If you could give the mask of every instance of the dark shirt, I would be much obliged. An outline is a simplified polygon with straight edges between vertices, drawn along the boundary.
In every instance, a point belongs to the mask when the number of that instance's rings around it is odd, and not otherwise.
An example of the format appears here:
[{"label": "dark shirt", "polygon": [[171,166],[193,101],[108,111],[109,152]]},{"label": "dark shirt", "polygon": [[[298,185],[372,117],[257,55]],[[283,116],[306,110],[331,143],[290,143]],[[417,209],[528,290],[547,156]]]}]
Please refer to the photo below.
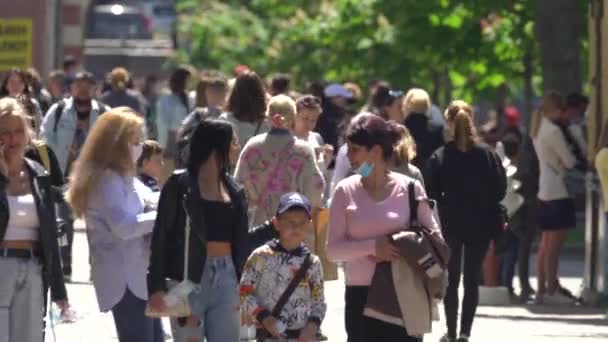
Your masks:
[{"label": "dark shirt", "polygon": [[104,93],[101,99],[101,101],[111,107],[119,107],[124,106],[129,107],[138,113],[144,115],[144,107],[137,93],[138,92],[128,89],[125,91],[109,91]]},{"label": "dark shirt", "polygon": [[423,171],[427,161],[434,152],[445,143],[442,126],[432,122],[426,114],[412,113],[405,119],[404,124],[410,132],[416,144],[416,157],[411,163]]},{"label": "dark shirt", "polygon": [[487,146],[479,144],[474,145],[471,150],[464,152],[457,149],[454,143],[450,142],[435,152],[428,161],[425,182],[429,197],[437,201],[439,209],[443,232],[447,237],[470,238],[488,238],[495,233],[500,223],[499,209],[498,205],[505,195],[506,191],[506,178],[505,171],[499,156]]},{"label": "dark shirt", "polygon": [[325,143],[333,146],[335,152],[337,152],[339,148],[339,142],[341,134],[340,129],[343,122],[346,116],[345,111],[327,100],[323,105],[323,109],[316,126],[315,131],[319,133]]},{"label": "dark shirt", "polygon": [[148,175],[141,173],[140,173],[137,178],[145,185],[149,188],[154,192],[156,192],[161,191],[158,180]]},{"label": "dark shirt", "polygon": [[235,225],[235,209],[231,202],[214,201],[203,199],[201,199],[202,214],[203,216],[206,228],[207,241],[224,242],[231,242],[233,238],[233,233]]}]

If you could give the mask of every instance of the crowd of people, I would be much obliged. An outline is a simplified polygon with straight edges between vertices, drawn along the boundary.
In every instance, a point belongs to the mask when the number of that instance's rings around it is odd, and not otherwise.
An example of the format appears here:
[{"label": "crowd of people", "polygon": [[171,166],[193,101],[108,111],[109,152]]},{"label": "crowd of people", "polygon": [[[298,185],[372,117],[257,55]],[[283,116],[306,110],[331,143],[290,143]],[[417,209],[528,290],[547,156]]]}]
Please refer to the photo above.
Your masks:
[{"label": "crowd of people", "polygon": [[[353,83],[313,83],[302,93],[293,88],[288,74],[275,75],[268,83],[246,66],[238,66],[232,79],[216,71],[199,72],[189,67],[176,68],[168,80],[168,91],[160,92],[152,76],[139,87],[125,68],[113,68],[102,85],[72,59],[67,59],[63,70],[51,72],[45,85],[34,70],[11,69],[0,87],[0,271],[0,330],[8,333],[8,341],[42,342],[48,295],[64,312],[70,309],[65,283],[71,281],[74,220],[84,219],[90,252],[91,278],[101,312],[111,312],[120,341],[165,341],[160,317],[170,317],[174,341],[239,341],[242,326],[256,326],[258,341],[315,341],[327,339],[320,328],[327,310],[323,281],[336,279],[330,270],[340,263],[345,273],[344,318],[348,341],[421,341],[436,318],[437,303],[443,299],[447,332],[441,342],[469,341],[481,286],[505,285],[516,299],[550,304],[574,302],[575,297],[558,283],[559,256],[568,231],[576,226],[575,201],[582,177],[590,164],[584,156],[584,121],[587,99],[579,94],[546,93],[528,132],[522,130],[519,111],[513,106],[501,109],[502,116],[489,128],[476,126],[474,106],[458,99],[450,103],[442,114],[424,89],[397,90],[385,81],[369,82],[369,99],[363,104],[361,88]],[[407,250],[400,248],[395,234],[413,229],[414,218],[428,235],[450,247],[450,256],[441,267],[447,279],[441,295],[430,296],[428,279],[416,269]],[[531,251],[537,232],[541,232],[536,264],[538,283],[535,291],[528,278]],[[406,273],[406,280],[379,303],[369,295]],[[377,308],[385,303],[397,303],[403,293],[410,298],[395,317]],[[598,169],[606,170],[606,150],[598,154]],[[517,295],[512,283],[517,265],[520,286]],[[460,277],[465,295],[459,304]]]}]

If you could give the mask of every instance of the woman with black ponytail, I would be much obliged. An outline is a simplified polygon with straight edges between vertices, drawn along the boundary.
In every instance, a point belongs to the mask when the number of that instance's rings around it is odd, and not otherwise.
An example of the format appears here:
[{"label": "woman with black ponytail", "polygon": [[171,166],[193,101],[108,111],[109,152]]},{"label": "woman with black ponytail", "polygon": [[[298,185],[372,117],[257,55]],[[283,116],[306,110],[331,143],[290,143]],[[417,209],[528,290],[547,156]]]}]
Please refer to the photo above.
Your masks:
[{"label": "woman with black ponytail", "polygon": [[[451,256],[448,267],[449,277],[449,284],[444,302],[448,332],[440,341],[444,342],[467,342],[471,332],[472,325],[479,299],[479,285],[482,264],[491,240],[495,237],[502,227],[499,203],[505,195],[506,187],[506,175],[499,156],[489,147],[479,143],[473,120],[473,112],[470,106],[463,101],[453,101],[445,112],[449,132],[450,142],[433,153],[427,164],[427,172],[425,176],[426,186],[430,197],[438,201],[443,234],[451,248]],[[461,274],[464,274],[464,295],[462,307],[460,334],[457,340],[458,291]]]}]

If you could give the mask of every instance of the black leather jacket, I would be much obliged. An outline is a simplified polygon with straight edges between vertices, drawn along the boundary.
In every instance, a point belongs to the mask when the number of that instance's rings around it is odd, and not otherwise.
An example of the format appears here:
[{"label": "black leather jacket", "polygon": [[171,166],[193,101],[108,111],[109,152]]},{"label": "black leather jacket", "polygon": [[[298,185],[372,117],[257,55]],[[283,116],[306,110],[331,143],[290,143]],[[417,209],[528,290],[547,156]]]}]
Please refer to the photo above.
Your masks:
[{"label": "black leather jacket", "polygon": [[[51,297],[53,301],[63,300],[67,300],[67,295],[61,265],[57,235],[57,224],[55,214],[51,181],[43,166],[29,159],[25,158],[26,165],[30,176],[32,193],[34,197],[40,224],[39,240],[41,248],[41,260],[43,267],[43,280],[45,284],[49,284],[51,288]],[[0,174],[0,241],[4,241],[4,237],[6,232],[10,214],[6,189],[8,183],[8,179]]]},{"label": "black leather jacket", "polygon": [[[150,294],[160,291],[167,291],[166,279],[181,281],[183,277],[184,261],[186,212],[184,208],[184,202],[188,212],[191,224],[191,228],[189,256],[188,279],[196,283],[200,282],[206,259],[206,229],[200,207],[200,194],[196,177],[191,177],[186,170],[178,170],[168,179],[161,192],[158,208],[158,213],[153,232],[150,263],[148,273],[148,290]],[[238,214],[231,244],[232,256],[238,279],[240,278],[244,264],[248,255],[248,228],[247,205],[244,189],[235,182],[232,177],[226,174],[223,179]]]}]

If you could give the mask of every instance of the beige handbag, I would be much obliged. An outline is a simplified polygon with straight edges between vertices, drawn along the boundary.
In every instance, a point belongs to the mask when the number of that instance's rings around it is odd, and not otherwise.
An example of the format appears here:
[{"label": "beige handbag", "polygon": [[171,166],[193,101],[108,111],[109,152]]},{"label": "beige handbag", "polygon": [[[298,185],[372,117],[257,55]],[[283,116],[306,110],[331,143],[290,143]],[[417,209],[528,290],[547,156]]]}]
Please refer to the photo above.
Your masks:
[{"label": "beige handbag", "polygon": [[190,232],[191,234],[190,220],[187,214],[185,231],[184,266],[183,278],[182,282],[168,281],[169,292],[163,298],[166,305],[166,310],[161,312],[151,310],[149,303],[146,305],[145,314],[147,317],[156,318],[168,317],[177,318],[190,316],[192,312],[189,300],[189,295],[194,289],[194,283],[188,280],[189,258]]},{"label": "beige handbag", "polygon": [[324,281],[338,280],[338,272],[337,265],[329,260],[327,253],[328,227],[329,221],[329,208],[322,208],[317,211],[314,220],[314,243],[315,245],[314,252],[319,258],[322,264]]}]

